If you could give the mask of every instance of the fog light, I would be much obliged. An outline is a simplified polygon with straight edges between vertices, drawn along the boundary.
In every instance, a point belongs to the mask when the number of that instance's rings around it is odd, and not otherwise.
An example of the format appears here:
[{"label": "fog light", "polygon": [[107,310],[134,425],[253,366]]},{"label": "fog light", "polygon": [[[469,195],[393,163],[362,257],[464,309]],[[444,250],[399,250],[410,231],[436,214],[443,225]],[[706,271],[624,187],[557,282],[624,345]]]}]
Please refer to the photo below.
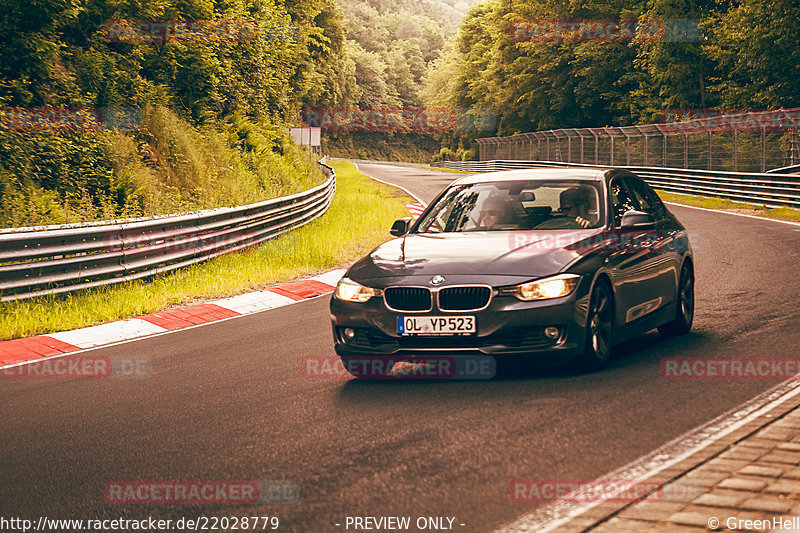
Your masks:
[{"label": "fog light", "polygon": [[343,337],[345,341],[345,342],[349,342],[353,340],[355,336],[355,330],[352,328],[347,327],[343,331]]},{"label": "fog light", "polygon": [[550,339],[557,339],[560,335],[560,331],[558,327],[545,327],[544,332],[545,336]]}]

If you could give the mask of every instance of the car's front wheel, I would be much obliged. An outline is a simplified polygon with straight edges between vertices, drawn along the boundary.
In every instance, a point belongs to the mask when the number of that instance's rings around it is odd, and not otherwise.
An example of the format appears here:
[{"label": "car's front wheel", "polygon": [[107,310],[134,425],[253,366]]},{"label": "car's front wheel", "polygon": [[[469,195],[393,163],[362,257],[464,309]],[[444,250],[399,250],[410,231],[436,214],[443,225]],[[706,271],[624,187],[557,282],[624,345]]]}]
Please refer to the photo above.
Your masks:
[{"label": "car's front wheel", "polygon": [[605,283],[601,282],[594,287],[591,294],[587,316],[585,350],[578,360],[579,367],[583,370],[592,371],[601,369],[607,365],[610,359],[613,342],[613,327],[614,315],[611,291]]},{"label": "car's front wheel", "polygon": [[691,267],[686,263],[682,268],[678,286],[678,291],[676,301],[676,314],[674,319],[668,323],[661,326],[658,329],[661,334],[666,336],[686,334],[692,329],[694,310],[694,279]]},{"label": "car's front wheel", "polygon": [[385,357],[357,356],[346,356],[342,355],[340,358],[346,371],[356,378],[369,379],[373,379],[384,378],[390,375],[395,365],[394,361]]}]

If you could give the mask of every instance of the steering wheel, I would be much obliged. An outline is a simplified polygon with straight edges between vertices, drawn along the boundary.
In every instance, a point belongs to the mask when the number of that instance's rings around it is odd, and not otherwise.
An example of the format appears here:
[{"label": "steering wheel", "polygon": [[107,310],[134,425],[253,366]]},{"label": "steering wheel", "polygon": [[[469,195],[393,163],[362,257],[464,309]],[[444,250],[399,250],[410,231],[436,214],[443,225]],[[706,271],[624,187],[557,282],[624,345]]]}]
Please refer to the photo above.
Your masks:
[{"label": "steering wheel", "polygon": [[565,215],[553,215],[551,218],[537,225],[532,229],[583,229],[583,227],[579,224],[575,218]]}]

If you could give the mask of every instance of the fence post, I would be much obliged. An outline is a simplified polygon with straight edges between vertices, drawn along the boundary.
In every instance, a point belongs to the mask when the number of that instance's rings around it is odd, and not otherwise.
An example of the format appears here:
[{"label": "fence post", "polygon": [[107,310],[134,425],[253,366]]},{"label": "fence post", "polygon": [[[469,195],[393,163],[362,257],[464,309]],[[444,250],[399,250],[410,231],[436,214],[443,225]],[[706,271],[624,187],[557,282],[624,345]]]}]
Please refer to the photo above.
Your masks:
[{"label": "fence post", "polygon": [[572,163],[571,152],[571,141],[572,137],[568,134],[567,133],[568,145],[568,151],[567,162],[568,162]]},{"label": "fence post", "polygon": [[630,137],[625,132],[626,138],[626,166],[630,166]]},{"label": "fence post", "polygon": [[708,133],[708,170],[712,170],[712,133],[710,130]]},{"label": "fence post", "polygon": [[627,132],[624,128],[620,128],[620,132],[625,136],[626,142],[626,166],[630,166],[630,137]]},{"label": "fence post", "polygon": [[734,127],[733,133],[734,137],[733,138],[733,157],[734,169],[733,167],[734,172],[738,171],[738,130]]},{"label": "fence post", "polygon": [[614,137],[613,135],[609,135],[610,139],[610,166],[614,166]]},{"label": "fence post", "polygon": [[684,133],[684,168],[688,169],[689,168],[688,163],[688,133]]},{"label": "fence post", "polygon": [[761,172],[764,173],[766,169],[766,155],[765,144],[766,140],[765,135],[765,127],[762,126],[761,131]]}]

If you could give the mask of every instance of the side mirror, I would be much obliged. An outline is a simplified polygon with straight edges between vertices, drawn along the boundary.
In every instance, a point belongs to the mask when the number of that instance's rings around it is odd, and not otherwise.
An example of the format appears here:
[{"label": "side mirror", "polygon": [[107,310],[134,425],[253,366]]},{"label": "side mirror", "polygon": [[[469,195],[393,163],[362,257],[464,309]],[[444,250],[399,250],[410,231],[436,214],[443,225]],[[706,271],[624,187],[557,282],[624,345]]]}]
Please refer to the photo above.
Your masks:
[{"label": "side mirror", "polygon": [[412,217],[406,217],[397,220],[394,222],[390,231],[390,234],[394,236],[401,236],[407,234],[411,226],[412,221]]},{"label": "side mirror", "polygon": [[655,224],[655,219],[653,215],[645,212],[633,210],[629,210],[623,214],[621,222],[621,228],[625,228],[629,229],[634,228],[644,228],[653,227]]}]

